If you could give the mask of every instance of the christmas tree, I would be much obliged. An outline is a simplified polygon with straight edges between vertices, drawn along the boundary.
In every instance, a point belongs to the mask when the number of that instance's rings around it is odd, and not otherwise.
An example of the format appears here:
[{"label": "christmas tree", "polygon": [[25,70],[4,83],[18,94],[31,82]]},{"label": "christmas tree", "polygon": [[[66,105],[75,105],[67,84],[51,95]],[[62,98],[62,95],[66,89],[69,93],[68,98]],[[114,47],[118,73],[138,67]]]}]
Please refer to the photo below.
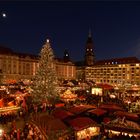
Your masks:
[{"label": "christmas tree", "polygon": [[48,101],[53,100],[54,102],[56,98],[57,100],[58,94],[57,89],[58,85],[57,82],[57,78],[55,70],[54,57],[53,51],[50,44],[49,40],[47,39],[46,43],[43,46],[40,53],[39,67],[33,80],[32,87],[33,91],[32,92],[33,102],[38,103],[42,102],[43,101]]}]

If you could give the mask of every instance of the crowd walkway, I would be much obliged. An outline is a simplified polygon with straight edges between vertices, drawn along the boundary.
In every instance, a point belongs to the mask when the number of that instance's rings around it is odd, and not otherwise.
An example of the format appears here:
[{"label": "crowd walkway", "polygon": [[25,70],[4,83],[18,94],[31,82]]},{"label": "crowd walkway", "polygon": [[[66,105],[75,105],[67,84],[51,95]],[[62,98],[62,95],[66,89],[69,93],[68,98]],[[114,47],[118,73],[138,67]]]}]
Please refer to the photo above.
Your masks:
[{"label": "crowd walkway", "polygon": [[[3,137],[0,137],[0,140],[26,140],[28,138],[31,140],[47,140],[47,137],[43,130],[36,125],[36,123],[32,120],[32,116],[41,115],[43,115],[47,113],[45,112],[38,112],[40,113],[35,114],[37,113],[32,113],[32,115],[24,117],[20,117],[15,120],[11,122],[7,122],[6,124],[0,124],[0,128],[2,129],[3,133]],[[26,131],[27,128],[27,133]]]}]

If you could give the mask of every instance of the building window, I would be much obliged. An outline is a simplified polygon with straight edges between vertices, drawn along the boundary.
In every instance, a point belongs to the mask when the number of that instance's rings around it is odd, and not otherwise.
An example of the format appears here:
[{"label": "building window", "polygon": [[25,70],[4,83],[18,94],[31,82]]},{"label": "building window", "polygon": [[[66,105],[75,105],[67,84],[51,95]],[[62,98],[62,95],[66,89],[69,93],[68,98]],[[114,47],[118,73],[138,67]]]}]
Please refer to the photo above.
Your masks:
[{"label": "building window", "polygon": [[13,68],[13,73],[16,74],[16,65],[14,63]]}]

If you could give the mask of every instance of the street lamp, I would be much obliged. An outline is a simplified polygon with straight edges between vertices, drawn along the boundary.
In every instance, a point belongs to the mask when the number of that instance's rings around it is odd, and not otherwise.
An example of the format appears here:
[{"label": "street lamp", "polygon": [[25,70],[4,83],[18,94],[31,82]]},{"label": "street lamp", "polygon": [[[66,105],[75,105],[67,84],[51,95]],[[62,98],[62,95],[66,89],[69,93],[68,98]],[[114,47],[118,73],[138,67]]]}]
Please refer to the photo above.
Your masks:
[{"label": "street lamp", "polygon": [[3,129],[0,129],[0,138],[3,134]]}]

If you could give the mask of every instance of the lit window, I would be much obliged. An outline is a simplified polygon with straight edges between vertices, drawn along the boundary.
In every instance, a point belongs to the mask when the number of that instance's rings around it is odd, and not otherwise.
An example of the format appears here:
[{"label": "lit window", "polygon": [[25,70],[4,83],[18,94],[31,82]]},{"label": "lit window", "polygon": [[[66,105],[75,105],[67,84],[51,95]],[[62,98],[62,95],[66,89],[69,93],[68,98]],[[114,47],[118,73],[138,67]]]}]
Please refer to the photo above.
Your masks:
[{"label": "lit window", "polygon": [[92,51],[92,49],[89,50]]},{"label": "lit window", "polygon": [[114,62],[111,63],[114,64]]},{"label": "lit window", "polygon": [[118,63],[116,62],[115,62],[116,64]]},{"label": "lit window", "polygon": [[86,50],[89,51],[89,49]]},{"label": "lit window", "polygon": [[140,66],[139,64],[136,64],[136,66]]},{"label": "lit window", "polygon": [[121,65],[118,66],[121,67]]}]

